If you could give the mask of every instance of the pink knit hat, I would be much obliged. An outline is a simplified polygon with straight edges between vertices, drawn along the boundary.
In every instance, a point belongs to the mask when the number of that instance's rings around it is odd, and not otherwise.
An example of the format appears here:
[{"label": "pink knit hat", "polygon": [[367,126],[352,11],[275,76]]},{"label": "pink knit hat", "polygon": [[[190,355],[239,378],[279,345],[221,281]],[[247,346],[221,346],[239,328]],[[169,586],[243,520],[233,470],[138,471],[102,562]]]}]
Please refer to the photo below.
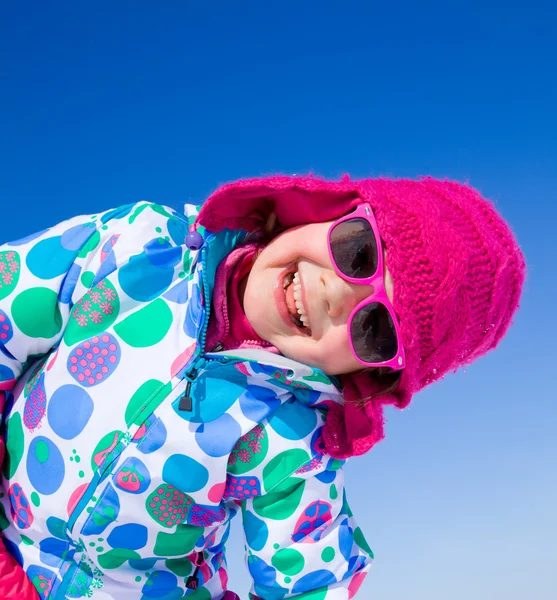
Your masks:
[{"label": "pink knit hat", "polygon": [[310,177],[276,176],[242,181],[224,186],[207,199],[196,222],[214,232],[225,228],[252,231],[263,225],[272,210],[276,213],[279,224],[285,227],[332,220],[348,212],[362,201],[367,201],[373,209],[386,250],[386,261],[393,278],[393,305],[399,321],[406,357],[406,366],[395,392],[372,398],[362,411],[355,401],[373,395],[375,382],[366,372],[344,377],[345,406],[330,405],[324,437],[329,453],[339,458],[362,454],[383,438],[383,404],[392,404],[400,408],[407,406],[415,392],[461,366],[468,364],[496,346],[507,330],[518,305],[525,274],[524,258],[508,226],[489,202],[470,186],[454,182],[424,178],[418,181],[378,179],[332,182]]}]

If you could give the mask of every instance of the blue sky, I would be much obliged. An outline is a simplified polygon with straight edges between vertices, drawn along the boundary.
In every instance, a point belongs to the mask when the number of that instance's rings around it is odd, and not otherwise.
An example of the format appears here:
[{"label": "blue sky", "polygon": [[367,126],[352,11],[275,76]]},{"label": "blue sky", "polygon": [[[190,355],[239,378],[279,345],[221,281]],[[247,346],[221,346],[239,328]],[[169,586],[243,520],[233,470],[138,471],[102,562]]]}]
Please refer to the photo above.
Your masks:
[{"label": "blue sky", "polygon": [[[314,173],[333,178],[349,171],[355,177],[386,175],[412,177],[427,174],[470,182],[494,201],[515,232],[528,261],[528,278],[517,322],[496,352],[418,395],[408,410],[388,413],[387,439],[367,456],[348,463],[346,476],[349,502],[377,558],[360,596],[388,600],[551,600],[556,590],[557,400],[553,379],[557,325],[555,314],[557,156],[556,9],[547,2],[413,2],[333,1],[184,2],[3,2],[0,11],[0,215],[0,241],[17,238],[78,213],[91,213],[144,198],[179,208],[186,201],[201,201],[222,182],[267,173]],[[231,587],[247,599],[248,578],[239,556],[242,548],[238,524],[230,547]]]}]

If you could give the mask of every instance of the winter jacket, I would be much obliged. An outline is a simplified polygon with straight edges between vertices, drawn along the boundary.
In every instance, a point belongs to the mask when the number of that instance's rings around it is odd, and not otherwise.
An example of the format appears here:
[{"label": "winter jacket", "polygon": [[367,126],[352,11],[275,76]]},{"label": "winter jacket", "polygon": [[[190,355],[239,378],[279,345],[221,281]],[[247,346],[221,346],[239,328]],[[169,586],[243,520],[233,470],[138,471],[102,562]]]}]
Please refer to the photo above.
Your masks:
[{"label": "winter jacket", "polygon": [[[245,534],[247,567],[254,581],[250,599],[304,598],[337,600],[353,598],[370,566],[371,552],[353,518],[344,493],[342,462],[327,455],[320,435],[329,406],[343,402],[338,388],[321,371],[263,350],[220,351],[205,348],[213,282],[218,264],[243,238],[243,231],[201,232],[205,239],[201,251],[189,251],[184,241],[196,210],[186,206],[186,217],[167,207],[141,202],[96,215],[78,217],[0,248],[0,389],[8,390],[4,422],[7,457],[4,463],[0,509],[2,536],[42,598],[92,598],[96,600],[174,599],[221,600],[227,597],[226,543],[232,517],[240,512]],[[20,598],[4,586],[0,579],[0,598]]]}]

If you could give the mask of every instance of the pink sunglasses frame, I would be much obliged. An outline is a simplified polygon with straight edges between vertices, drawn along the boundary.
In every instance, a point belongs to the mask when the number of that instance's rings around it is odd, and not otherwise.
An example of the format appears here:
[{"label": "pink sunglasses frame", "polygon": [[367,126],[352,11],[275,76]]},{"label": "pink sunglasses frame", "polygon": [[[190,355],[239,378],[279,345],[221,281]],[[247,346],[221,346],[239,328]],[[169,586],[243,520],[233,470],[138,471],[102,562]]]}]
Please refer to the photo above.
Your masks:
[{"label": "pink sunglasses frame", "polygon": [[[366,203],[362,203],[352,212],[334,221],[328,232],[328,249],[331,262],[337,275],[346,281],[359,285],[368,285],[373,286],[374,292],[360,303],[352,310],[348,320],[348,337],[352,353],[358,362],[364,366],[373,367],[389,367],[395,370],[401,370],[405,368],[406,362],[399,324],[392,305],[386,293],[383,280],[384,266],[382,246],[377,224],[370,205]],[[377,270],[373,276],[366,278],[353,278],[346,275],[339,269],[334,258],[331,246],[331,234],[335,227],[344,221],[360,218],[366,220],[370,225],[374,234],[378,252],[378,259]],[[381,303],[387,309],[393,322],[397,339],[397,354],[390,360],[377,363],[366,362],[360,359],[357,354],[352,340],[351,329],[353,320],[358,310],[372,303]]]}]

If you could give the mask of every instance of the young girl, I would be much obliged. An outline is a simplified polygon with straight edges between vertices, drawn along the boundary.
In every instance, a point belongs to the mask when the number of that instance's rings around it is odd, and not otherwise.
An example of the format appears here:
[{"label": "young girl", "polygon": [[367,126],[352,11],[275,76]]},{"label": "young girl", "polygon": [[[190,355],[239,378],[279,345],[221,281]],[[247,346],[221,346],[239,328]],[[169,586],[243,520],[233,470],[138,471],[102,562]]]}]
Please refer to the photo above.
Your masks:
[{"label": "young girl", "polygon": [[[0,387],[6,394],[5,421],[6,455],[0,519],[4,542],[42,598],[229,600],[238,596],[227,590],[225,547],[231,518],[239,511],[244,525],[248,569],[254,581],[250,599],[279,600],[286,597],[333,600],[353,598],[370,568],[372,553],[352,515],[344,491],[342,465],[346,458],[365,453],[383,437],[383,405],[407,406],[414,392],[494,348],[506,331],[518,304],[524,273],[524,260],[510,231],[493,207],[469,186],[446,181],[373,180],[329,182],[311,178],[281,176],[227,184],[208,199],[197,216],[192,206],[186,216],[146,201],[91,216],[81,216],[0,248]],[[3,597],[25,597],[12,580]]]}]

